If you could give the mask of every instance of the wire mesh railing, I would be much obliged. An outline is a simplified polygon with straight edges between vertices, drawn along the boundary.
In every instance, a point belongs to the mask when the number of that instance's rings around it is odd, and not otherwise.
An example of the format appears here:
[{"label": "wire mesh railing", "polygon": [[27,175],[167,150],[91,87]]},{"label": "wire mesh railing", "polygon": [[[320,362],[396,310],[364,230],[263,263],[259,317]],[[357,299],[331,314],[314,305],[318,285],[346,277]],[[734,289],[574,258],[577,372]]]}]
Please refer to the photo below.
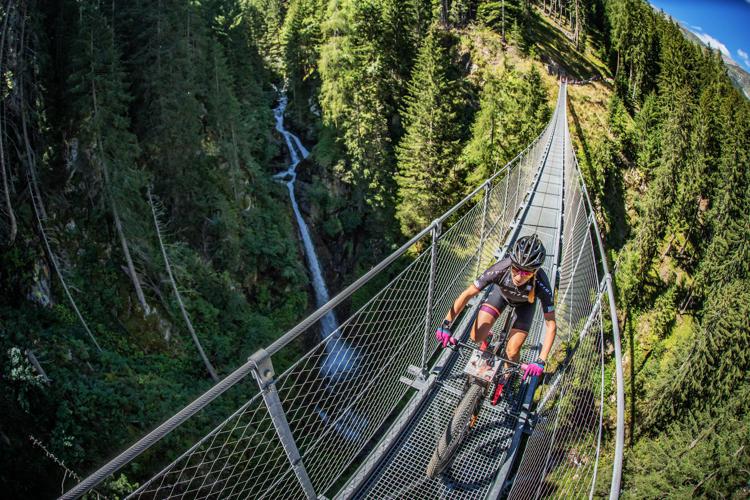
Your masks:
[{"label": "wire mesh railing", "polygon": [[[258,388],[241,406],[185,452],[131,493],[129,498],[189,498],[304,497],[332,496],[377,434],[409,399],[409,387],[399,380],[412,365],[425,371],[438,345],[432,334],[458,293],[476,276],[477,270],[491,263],[528,195],[527,191],[548,150],[553,127],[549,126],[525,150],[440,218],[266,349],[254,354],[249,361],[156,429],[62,496],[69,499],[78,497],[142,455],[166,435],[181,428],[230,388],[254,378]],[[391,281],[357,310],[346,317],[336,331],[320,340],[320,320],[326,313],[349,299],[374,277],[393,275]],[[291,357],[297,360],[282,373],[276,374],[273,366]],[[397,272],[397,259],[415,255],[406,267]],[[300,343],[313,344],[301,353]]]},{"label": "wire mesh railing", "polygon": [[551,382],[543,393],[537,409],[537,423],[527,444],[508,498],[519,499],[546,497],[567,498],[593,497],[602,449],[602,434],[608,383],[605,377],[605,350],[614,343],[616,361],[617,395],[617,427],[615,438],[613,477],[609,496],[616,499],[619,491],[623,438],[623,423],[622,374],[619,333],[610,276],[595,216],[574,153],[567,124],[565,123],[565,211],[559,285],[556,302],[558,334],[555,350],[559,363]]}]

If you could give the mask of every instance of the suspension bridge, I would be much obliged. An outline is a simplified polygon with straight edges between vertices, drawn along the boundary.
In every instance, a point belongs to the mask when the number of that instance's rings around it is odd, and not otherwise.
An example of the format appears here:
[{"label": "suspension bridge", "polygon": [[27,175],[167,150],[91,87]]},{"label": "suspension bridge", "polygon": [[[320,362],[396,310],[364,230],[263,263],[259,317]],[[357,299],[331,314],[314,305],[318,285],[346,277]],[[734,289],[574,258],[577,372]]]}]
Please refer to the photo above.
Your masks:
[{"label": "suspension bridge", "polygon": [[[243,402],[232,414],[219,417],[220,423],[130,494],[127,498],[469,498],[593,497],[607,491],[611,499],[619,496],[624,428],[624,397],[619,334],[611,279],[598,227],[571,143],[566,114],[566,84],[561,84],[554,114],[544,131],[521,153],[445,214],[271,345],[255,353],[248,361],[182,410],[64,494],[62,498],[79,498],[146,454],[152,458],[163,438],[211,412],[211,403],[228,391],[243,391]],[[431,480],[424,473],[433,450],[460,397],[461,373],[469,354],[439,349],[433,333],[460,292],[485,268],[501,257],[519,236],[538,233],[548,252],[544,267],[555,287],[557,337],[546,381],[539,387],[535,404],[515,386],[496,407],[486,402],[479,419],[447,472]],[[542,344],[543,320],[538,307],[521,359],[534,360]],[[369,301],[354,308],[355,293],[375,278],[392,277]],[[321,319],[338,308],[349,312],[334,332],[320,339]],[[456,331],[466,339],[480,300],[476,300],[459,319]],[[605,361],[614,356],[615,375],[605,373]],[[279,373],[275,367],[291,357],[296,361]],[[606,415],[608,402],[615,401],[616,415]]]}]

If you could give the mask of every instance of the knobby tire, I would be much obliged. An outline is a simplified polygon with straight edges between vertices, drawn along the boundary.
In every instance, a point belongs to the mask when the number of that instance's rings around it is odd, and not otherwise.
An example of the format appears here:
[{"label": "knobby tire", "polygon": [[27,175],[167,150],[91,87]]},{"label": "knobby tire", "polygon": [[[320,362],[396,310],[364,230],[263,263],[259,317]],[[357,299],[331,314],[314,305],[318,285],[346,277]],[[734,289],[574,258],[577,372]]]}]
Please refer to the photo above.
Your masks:
[{"label": "knobby tire", "polygon": [[483,388],[478,383],[472,383],[464,395],[461,401],[457,407],[449,424],[444,431],[431,458],[426,470],[426,475],[430,478],[435,478],[450,464],[456,451],[465,437],[469,427],[472,418],[475,413],[481,397]]}]

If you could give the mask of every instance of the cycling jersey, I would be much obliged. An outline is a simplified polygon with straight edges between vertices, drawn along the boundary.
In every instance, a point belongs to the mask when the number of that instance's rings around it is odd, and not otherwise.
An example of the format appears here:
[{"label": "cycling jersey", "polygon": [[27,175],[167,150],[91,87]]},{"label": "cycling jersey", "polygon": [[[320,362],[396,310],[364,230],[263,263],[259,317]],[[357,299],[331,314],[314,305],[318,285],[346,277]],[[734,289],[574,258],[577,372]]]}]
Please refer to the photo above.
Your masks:
[{"label": "cycling jersey", "polygon": [[540,300],[545,319],[554,319],[554,311],[553,292],[548,278],[544,270],[540,268],[534,277],[519,287],[513,283],[511,273],[511,259],[506,257],[493,265],[474,281],[474,286],[481,290],[491,284],[495,284],[505,301],[511,305],[518,306]]}]

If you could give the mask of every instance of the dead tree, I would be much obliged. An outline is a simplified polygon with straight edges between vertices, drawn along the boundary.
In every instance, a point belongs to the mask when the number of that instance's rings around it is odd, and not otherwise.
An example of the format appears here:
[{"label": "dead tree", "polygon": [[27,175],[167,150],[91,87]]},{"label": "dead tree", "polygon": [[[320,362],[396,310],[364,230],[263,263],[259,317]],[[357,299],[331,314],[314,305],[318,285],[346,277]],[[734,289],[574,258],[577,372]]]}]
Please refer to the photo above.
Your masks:
[{"label": "dead tree", "polygon": [[165,248],[163,242],[160,225],[150,188],[147,192],[159,244],[169,281],[173,290],[180,310],[189,332],[204,363],[206,368],[214,382],[218,382],[219,378],[215,370],[207,356],[198,338],[189,316],[186,310],[173,275],[170,262]]}]

